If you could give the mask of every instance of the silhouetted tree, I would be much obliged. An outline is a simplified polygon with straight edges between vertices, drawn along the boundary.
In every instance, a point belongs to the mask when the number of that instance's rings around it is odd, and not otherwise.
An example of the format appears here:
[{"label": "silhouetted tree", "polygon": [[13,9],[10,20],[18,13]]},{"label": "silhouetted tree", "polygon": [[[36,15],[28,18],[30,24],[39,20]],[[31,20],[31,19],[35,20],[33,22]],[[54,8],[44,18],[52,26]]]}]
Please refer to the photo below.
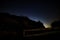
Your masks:
[{"label": "silhouetted tree", "polygon": [[60,27],[60,21],[55,21],[50,25],[53,27]]},{"label": "silhouetted tree", "polygon": [[54,22],[53,21],[51,25],[52,27],[53,28],[60,28],[60,21],[55,21]]},{"label": "silhouetted tree", "polygon": [[17,33],[16,36],[18,39],[22,39],[23,37],[23,27],[24,27],[22,22],[22,18],[19,17],[14,15],[10,15],[9,13],[0,13],[0,31],[7,31],[8,33],[8,31],[12,32],[16,32]]}]

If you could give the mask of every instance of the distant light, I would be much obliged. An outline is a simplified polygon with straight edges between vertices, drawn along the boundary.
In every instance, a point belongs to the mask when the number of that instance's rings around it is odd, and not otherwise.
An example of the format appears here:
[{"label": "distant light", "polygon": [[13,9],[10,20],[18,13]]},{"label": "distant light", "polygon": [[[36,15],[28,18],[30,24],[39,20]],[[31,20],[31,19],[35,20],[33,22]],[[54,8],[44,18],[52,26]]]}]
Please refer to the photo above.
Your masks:
[{"label": "distant light", "polygon": [[51,26],[47,24],[44,24],[45,28],[51,28]]}]

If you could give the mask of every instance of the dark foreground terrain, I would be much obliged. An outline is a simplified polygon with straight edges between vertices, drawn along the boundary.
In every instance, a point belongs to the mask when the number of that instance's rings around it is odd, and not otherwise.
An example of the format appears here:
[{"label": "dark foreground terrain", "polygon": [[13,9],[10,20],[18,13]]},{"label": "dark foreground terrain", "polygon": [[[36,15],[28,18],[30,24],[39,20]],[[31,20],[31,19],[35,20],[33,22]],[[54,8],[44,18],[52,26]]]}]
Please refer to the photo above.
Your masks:
[{"label": "dark foreground terrain", "polygon": [[42,35],[38,36],[26,37],[24,38],[27,40],[60,40],[60,31],[52,31],[54,32],[49,32],[48,34],[48,32]]},{"label": "dark foreground terrain", "polygon": [[22,39],[16,36],[18,35],[16,33],[15,35],[13,34],[4,35],[0,36],[0,40],[60,40],[60,31],[50,31],[52,32],[47,32],[41,33],[44,35],[33,36],[23,37]]}]

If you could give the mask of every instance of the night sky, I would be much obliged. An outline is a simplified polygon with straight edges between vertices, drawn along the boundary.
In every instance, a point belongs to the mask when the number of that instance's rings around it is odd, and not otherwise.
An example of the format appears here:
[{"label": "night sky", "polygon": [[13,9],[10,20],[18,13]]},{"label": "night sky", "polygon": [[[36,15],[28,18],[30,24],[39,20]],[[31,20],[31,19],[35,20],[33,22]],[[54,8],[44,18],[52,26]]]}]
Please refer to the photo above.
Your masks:
[{"label": "night sky", "polygon": [[21,16],[26,16],[30,18],[32,20],[37,21],[41,21],[46,27],[50,27],[50,24],[51,22],[56,20],[60,20],[59,17],[60,19],[60,9],[59,6],[60,8],[59,4],[60,5],[59,2],[60,1],[53,1],[49,0],[51,1],[45,1],[47,0],[43,1],[45,0],[39,1],[27,1],[29,2],[25,1],[17,1],[19,0],[15,1],[7,1],[5,0],[4,2],[2,1],[4,0],[0,1],[0,12],[7,12],[14,15]]}]

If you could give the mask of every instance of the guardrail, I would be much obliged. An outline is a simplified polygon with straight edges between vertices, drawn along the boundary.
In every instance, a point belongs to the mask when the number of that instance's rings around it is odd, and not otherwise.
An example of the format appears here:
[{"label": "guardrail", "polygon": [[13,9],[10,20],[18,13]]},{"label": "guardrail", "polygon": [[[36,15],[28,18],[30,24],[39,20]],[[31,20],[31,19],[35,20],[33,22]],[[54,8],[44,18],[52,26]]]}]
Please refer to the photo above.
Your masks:
[{"label": "guardrail", "polygon": [[50,31],[52,32],[47,32],[36,34],[28,35],[24,35],[24,37],[28,37],[37,36],[41,36],[45,35],[52,34],[59,32],[60,32],[60,31]]},{"label": "guardrail", "polygon": [[[24,30],[24,37],[28,37],[35,36],[39,36],[51,34],[58,32],[60,32],[60,30],[58,29],[50,29],[42,28],[44,29],[37,28],[39,29],[36,29]],[[28,34],[28,32],[29,32],[29,33]]]},{"label": "guardrail", "polygon": [[43,30],[47,30],[44,28],[39,29],[41,28],[36,28],[38,29],[33,29],[23,30],[26,31],[36,31]]}]

